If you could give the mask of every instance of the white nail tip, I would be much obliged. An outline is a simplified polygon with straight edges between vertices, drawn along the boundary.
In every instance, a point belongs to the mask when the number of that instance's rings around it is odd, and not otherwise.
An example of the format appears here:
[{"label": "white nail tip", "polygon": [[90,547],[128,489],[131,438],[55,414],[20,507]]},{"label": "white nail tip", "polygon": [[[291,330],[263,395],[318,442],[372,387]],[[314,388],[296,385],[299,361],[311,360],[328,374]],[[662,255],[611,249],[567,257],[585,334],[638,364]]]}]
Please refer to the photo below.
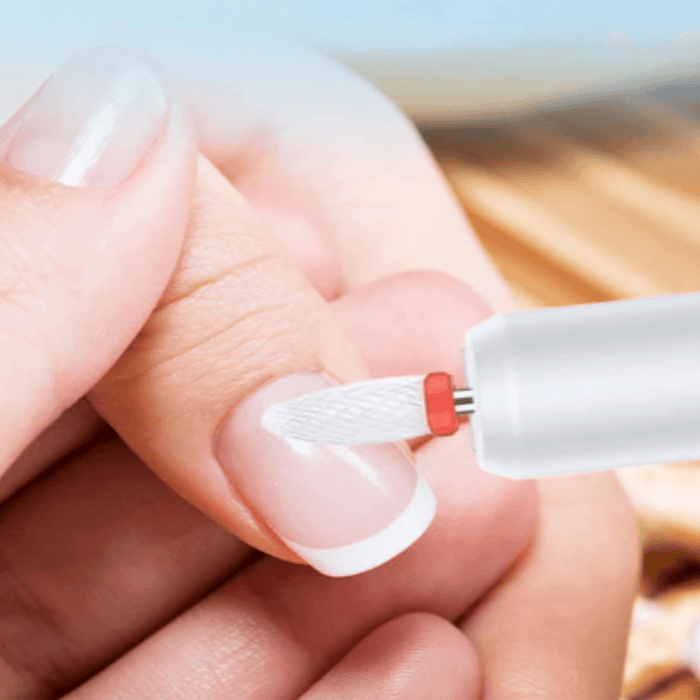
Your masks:
[{"label": "white nail tip", "polygon": [[415,490],[410,502],[402,513],[394,521],[381,531],[361,541],[335,548],[310,548],[283,538],[287,545],[321,573],[333,577],[351,576],[374,568],[388,561],[406,549],[422,535],[431,523],[436,511],[436,498],[424,477],[418,473]]}]

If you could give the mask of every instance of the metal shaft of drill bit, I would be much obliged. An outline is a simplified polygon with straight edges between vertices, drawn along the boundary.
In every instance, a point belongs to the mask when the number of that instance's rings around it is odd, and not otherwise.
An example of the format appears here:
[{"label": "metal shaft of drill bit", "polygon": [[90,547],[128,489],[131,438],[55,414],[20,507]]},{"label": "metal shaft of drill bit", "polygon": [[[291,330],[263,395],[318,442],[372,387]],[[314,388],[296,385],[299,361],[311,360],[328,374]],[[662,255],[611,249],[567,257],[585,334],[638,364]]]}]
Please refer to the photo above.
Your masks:
[{"label": "metal shaft of drill bit", "polygon": [[474,394],[473,389],[465,388],[463,389],[458,389],[453,391],[453,398],[455,406],[455,413],[458,415],[468,415],[474,413],[475,408],[474,405]]}]

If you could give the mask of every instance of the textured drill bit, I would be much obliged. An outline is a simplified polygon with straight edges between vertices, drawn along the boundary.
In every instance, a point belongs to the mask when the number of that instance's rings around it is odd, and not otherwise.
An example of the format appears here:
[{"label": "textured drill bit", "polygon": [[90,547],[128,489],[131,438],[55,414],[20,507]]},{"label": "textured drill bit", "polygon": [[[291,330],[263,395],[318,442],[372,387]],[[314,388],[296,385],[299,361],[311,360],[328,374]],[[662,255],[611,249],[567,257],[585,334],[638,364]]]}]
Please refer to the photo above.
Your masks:
[{"label": "textured drill bit", "polygon": [[271,406],[262,417],[262,426],[272,433],[286,437],[312,442],[321,442],[329,444],[365,444],[387,442],[427,435],[431,432],[427,421],[424,392],[424,374],[376,379],[342,385],[314,392]]}]

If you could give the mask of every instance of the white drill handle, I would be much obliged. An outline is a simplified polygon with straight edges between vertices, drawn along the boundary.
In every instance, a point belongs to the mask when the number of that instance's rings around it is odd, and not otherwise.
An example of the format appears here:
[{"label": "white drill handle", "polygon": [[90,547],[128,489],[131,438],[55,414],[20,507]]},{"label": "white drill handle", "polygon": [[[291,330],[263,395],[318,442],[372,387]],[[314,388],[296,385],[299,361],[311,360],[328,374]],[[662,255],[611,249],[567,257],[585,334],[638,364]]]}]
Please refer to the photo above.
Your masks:
[{"label": "white drill handle", "polygon": [[700,459],[700,293],[695,293],[498,314],[467,332],[463,357],[467,384],[474,392],[474,412],[471,423],[475,448],[481,469],[513,478],[526,478],[695,459]]}]

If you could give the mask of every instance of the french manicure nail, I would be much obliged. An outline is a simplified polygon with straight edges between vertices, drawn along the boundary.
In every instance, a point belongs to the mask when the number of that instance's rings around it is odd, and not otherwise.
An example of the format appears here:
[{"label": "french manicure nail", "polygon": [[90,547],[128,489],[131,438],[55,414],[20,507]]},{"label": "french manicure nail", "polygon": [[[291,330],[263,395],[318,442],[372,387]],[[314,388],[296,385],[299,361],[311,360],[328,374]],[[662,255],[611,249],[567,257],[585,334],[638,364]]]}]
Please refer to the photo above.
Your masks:
[{"label": "french manicure nail", "polygon": [[110,47],[85,50],[71,56],[47,81],[9,123],[13,129],[13,136],[5,157],[6,164],[18,171],[69,186],[110,187],[119,183],[136,167],[161,127],[167,110],[166,96],[156,76],[144,63],[125,52]]},{"label": "french manicure nail", "polygon": [[285,543],[317,570],[329,576],[348,576],[374,568],[394,557],[413,543],[426,530],[434,515],[436,504],[433,492],[403,451],[395,444],[347,446],[311,443],[272,434],[263,427],[262,416],[269,406],[305,393],[327,388],[335,384],[324,375],[309,372],[290,375],[277,379],[243,400],[227,420],[219,437],[216,452],[221,467],[251,505]]}]

